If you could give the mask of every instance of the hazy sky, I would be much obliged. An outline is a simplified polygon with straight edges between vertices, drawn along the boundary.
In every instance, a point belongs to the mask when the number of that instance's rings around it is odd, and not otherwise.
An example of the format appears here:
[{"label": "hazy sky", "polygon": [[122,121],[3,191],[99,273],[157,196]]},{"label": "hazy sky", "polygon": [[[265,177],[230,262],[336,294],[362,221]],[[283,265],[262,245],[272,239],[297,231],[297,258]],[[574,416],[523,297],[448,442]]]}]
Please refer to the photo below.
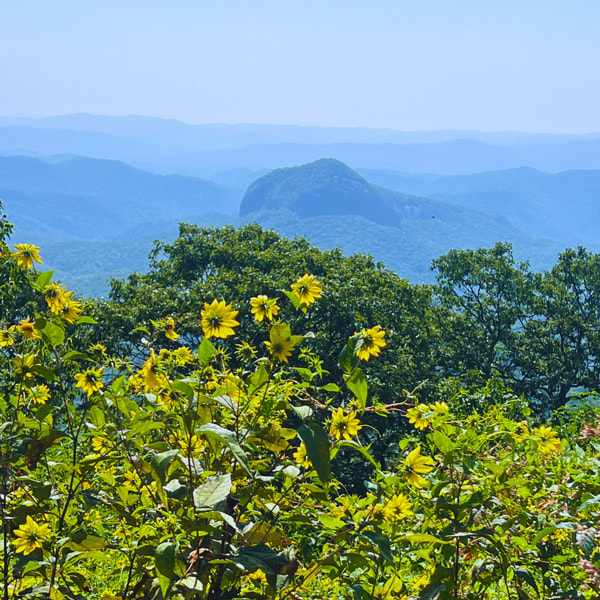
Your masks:
[{"label": "hazy sky", "polygon": [[596,0],[183,0],[0,0],[0,115],[46,115],[82,112],[101,114],[140,114],[174,118],[195,123],[244,122],[383,127],[409,130],[441,128],[554,132],[600,132],[600,2]]}]

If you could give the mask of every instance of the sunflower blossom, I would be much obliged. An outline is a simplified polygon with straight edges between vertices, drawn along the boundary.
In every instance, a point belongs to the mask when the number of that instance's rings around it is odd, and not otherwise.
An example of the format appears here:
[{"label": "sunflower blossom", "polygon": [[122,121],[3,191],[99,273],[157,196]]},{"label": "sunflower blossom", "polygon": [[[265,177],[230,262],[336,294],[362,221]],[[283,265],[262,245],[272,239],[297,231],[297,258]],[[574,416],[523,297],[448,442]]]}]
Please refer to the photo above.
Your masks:
[{"label": "sunflower blossom", "polygon": [[68,299],[61,305],[57,313],[61,318],[70,323],[74,323],[79,317],[83,309],[83,307],[80,302]]},{"label": "sunflower blossom", "polygon": [[433,460],[431,457],[421,456],[421,447],[419,446],[409,453],[405,460],[405,471],[408,482],[418,488],[426,487],[427,482],[421,475],[431,472],[433,469]]},{"label": "sunflower blossom", "polygon": [[103,368],[93,369],[95,368],[90,368],[83,372],[76,374],[75,378],[77,382],[76,387],[81,389],[89,396],[103,388],[104,386],[102,379]]},{"label": "sunflower blossom", "polygon": [[46,404],[50,397],[50,391],[47,385],[42,384],[32,387],[29,391],[29,396],[31,401],[35,404]]},{"label": "sunflower blossom", "polygon": [[311,305],[318,299],[322,297],[322,290],[320,282],[311,275],[306,274],[291,285],[291,289],[298,297],[301,303],[307,305]]},{"label": "sunflower blossom", "polygon": [[154,350],[155,349],[151,349],[149,358],[145,361],[138,373],[143,377],[145,386],[148,392],[165,387],[168,383],[167,377],[159,371],[159,367]]},{"label": "sunflower blossom", "polygon": [[413,515],[412,504],[404,494],[398,494],[400,495],[395,495],[386,502],[384,509],[384,514],[386,519],[390,521],[395,521],[404,519]]},{"label": "sunflower blossom", "polygon": [[49,308],[55,315],[59,312],[62,306],[71,300],[72,292],[66,290],[65,286],[61,286],[55,282],[51,282],[43,288],[44,297]]},{"label": "sunflower blossom", "polygon": [[34,323],[31,322],[29,317],[26,319],[21,321],[16,327],[17,331],[18,331],[27,339],[41,339],[41,335],[36,328]]},{"label": "sunflower blossom", "polygon": [[293,351],[295,345],[289,337],[285,337],[271,336],[271,341],[266,341],[264,342],[273,358],[281,362],[287,362]]},{"label": "sunflower blossom", "polygon": [[233,310],[231,304],[228,304],[223,300],[219,302],[215,299],[211,304],[205,303],[201,314],[202,318],[201,323],[204,334],[207,338],[215,337],[224,339],[235,334],[233,328],[239,326],[239,322],[235,320],[239,311]]},{"label": "sunflower blossom", "polygon": [[308,457],[306,446],[302,442],[296,451],[293,456],[297,464],[298,464],[305,469],[309,469],[312,467],[312,463]]},{"label": "sunflower blossom", "polygon": [[251,312],[257,322],[261,322],[266,318],[271,322],[281,309],[277,304],[278,298],[269,299],[265,294],[250,298]]},{"label": "sunflower blossom", "polygon": [[541,426],[538,428],[534,428],[533,432],[535,441],[537,442],[537,447],[540,452],[545,455],[556,454],[560,452],[562,448],[560,439],[558,438],[558,434],[551,428],[547,426]]},{"label": "sunflower blossom", "polygon": [[13,346],[15,342],[15,336],[16,326],[12,325],[7,330],[0,329],[0,347],[6,347]]},{"label": "sunflower blossom", "polygon": [[165,335],[168,339],[173,341],[179,338],[179,335],[175,331],[175,323],[173,317],[168,317],[166,321],[165,330]]},{"label": "sunflower blossom", "polygon": [[386,332],[379,326],[375,326],[369,329],[363,329],[358,333],[360,345],[356,351],[357,357],[361,360],[368,361],[371,356],[377,357],[380,353],[382,348],[386,346],[387,344],[383,338],[384,338]]},{"label": "sunflower blossom", "polygon": [[28,515],[25,523],[20,526],[14,533],[17,539],[13,542],[17,553],[21,553],[24,555],[28,555],[38,548],[42,548],[44,542],[49,536],[51,532],[50,526],[46,523],[38,524]]},{"label": "sunflower blossom", "polygon": [[22,269],[32,269],[34,261],[40,264],[44,264],[39,255],[40,248],[34,245],[24,243],[22,244],[16,244],[14,247],[16,251],[11,253],[16,260],[18,266]]},{"label": "sunflower blossom", "polygon": [[330,427],[330,435],[336,439],[339,440],[343,438],[349,440],[358,433],[358,432],[362,427],[358,418],[356,418],[356,411],[352,411],[347,414],[339,407],[332,415],[332,421]]},{"label": "sunflower blossom", "polygon": [[416,429],[423,430],[430,425],[434,414],[429,406],[424,404],[420,404],[409,409],[406,413],[409,423],[413,424]]}]

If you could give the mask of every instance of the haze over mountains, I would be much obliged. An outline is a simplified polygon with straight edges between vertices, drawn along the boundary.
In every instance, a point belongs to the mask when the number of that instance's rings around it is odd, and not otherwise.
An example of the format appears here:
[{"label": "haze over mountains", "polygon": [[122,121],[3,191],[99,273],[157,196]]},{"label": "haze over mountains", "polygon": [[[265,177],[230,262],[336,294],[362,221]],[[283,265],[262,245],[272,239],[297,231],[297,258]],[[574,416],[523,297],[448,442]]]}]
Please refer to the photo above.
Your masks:
[{"label": "haze over mountains", "polygon": [[0,118],[0,197],[18,230],[14,240],[41,243],[47,268],[57,268],[64,281],[88,294],[105,293],[107,276],[123,276],[132,269],[143,270],[153,238],[172,239],[180,221],[217,225],[255,220],[289,235],[303,234],[322,247],[341,246],[345,252],[368,252],[413,281],[431,281],[430,260],[454,247],[490,246],[497,241],[512,241],[518,258],[530,259],[534,268],[549,268],[561,249],[581,243],[595,250],[600,219],[600,134],[586,136],[437,131],[428,132],[259,125],[193,125],[153,118],[71,115],[42,119]]}]

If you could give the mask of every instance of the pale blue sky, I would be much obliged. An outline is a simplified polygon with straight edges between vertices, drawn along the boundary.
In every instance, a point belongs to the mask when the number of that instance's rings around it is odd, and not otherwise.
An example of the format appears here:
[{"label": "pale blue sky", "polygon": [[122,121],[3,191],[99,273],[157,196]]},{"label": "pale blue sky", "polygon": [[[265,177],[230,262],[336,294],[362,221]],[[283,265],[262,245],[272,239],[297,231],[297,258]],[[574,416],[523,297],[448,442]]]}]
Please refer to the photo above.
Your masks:
[{"label": "pale blue sky", "polygon": [[449,128],[454,129],[507,130],[574,133],[600,131],[600,2],[596,0],[366,0],[167,0],[38,0],[0,1],[0,115],[47,115],[81,112],[101,114],[141,114],[180,119],[191,123],[238,122],[384,127],[408,130]]}]

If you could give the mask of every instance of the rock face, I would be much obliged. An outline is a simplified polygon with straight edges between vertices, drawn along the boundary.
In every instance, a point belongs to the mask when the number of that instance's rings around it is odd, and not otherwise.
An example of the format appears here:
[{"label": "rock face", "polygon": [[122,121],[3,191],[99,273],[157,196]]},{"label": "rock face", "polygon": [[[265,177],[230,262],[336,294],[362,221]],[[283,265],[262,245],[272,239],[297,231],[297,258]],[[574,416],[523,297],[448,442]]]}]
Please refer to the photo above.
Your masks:
[{"label": "rock face", "polygon": [[[401,216],[396,210],[381,188],[372,185],[342,162],[334,159],[322,159],[311,163],[297,167],[277,169],[260,178],[250,185],[241,203],[240,216],[263,210],[273,210],[286,209],[292,211],[302,218],[326,215],[358,215],[380,224],[400,226]],[[403,194],[393,194],[401,198]]]}]

